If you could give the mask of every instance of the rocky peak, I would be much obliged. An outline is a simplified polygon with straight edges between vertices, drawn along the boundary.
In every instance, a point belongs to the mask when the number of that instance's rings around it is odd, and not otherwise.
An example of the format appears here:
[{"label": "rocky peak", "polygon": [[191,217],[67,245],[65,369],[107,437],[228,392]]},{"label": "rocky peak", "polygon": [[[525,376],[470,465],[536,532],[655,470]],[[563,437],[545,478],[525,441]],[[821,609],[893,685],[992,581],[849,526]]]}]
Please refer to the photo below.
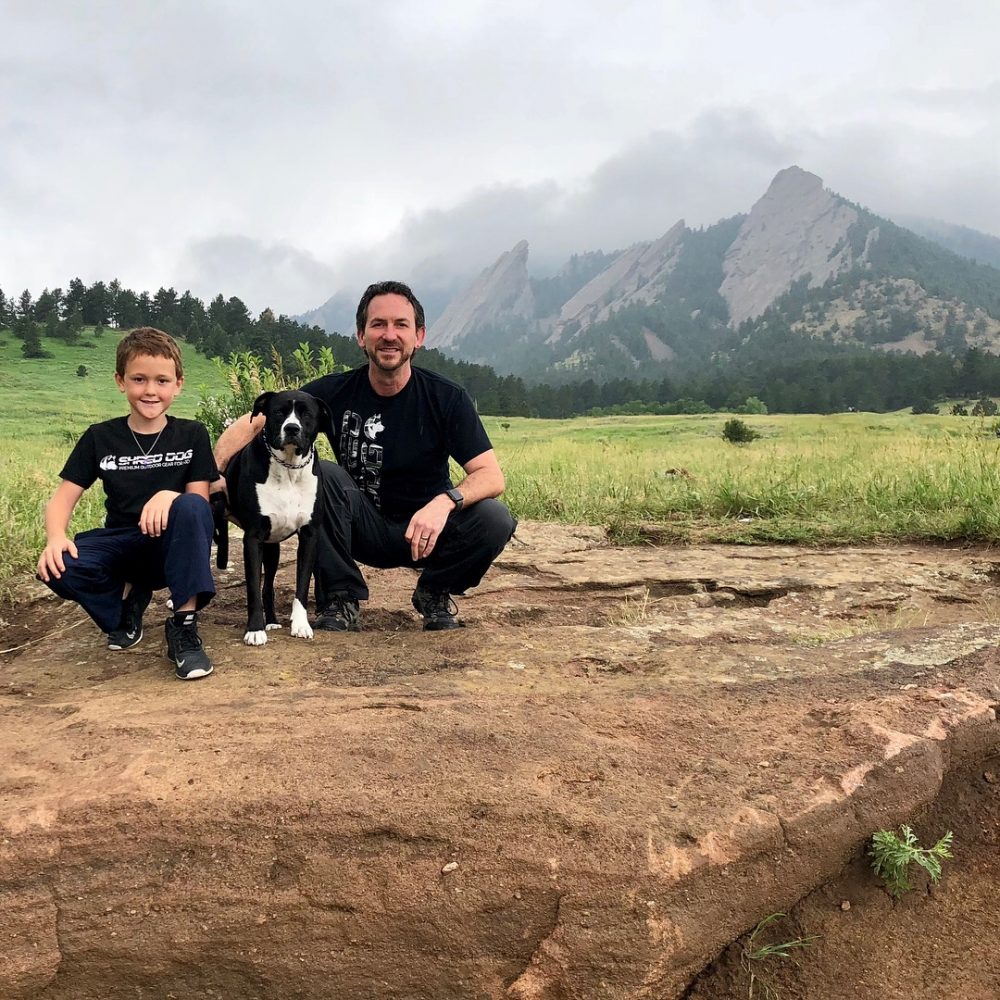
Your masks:
[{"label": "rocky peak", "polygon": [[818,287],[829,278],[852,265],[853,257],[847,235],[850,228],[858,219],[858,213],[846,201],[824,189],[821,178],[795,165],[778,172],[765,194],[754,205],[726,254],[723,266],[725,277],[719,290],[729,307],[732,325],[737,326],[746,319],[758,316],[799,278],[809,273],[811,287]]},{"label": "rocky peak", "polygon": [[652,302],[662,293],[664,283],[675,266],[686,229],[681,219],[665,234],[654,242],[639,243],[621,253],[610,266],[600,273],[563,305],[550,341],[560,340],[567,325],[572,323],[576,332],[607,318],[612,311],[637,301]]},{"label": "rocky peak", "polygon": [[527,269],[529,246],[528,241],[522,240],[502,255],[492,266],[485,269],[467,290],[453,300],[428,332],[427,346],[437,348],[452,346],[476,329],[512,318],[531,318],[534,314],[534,297]]}]

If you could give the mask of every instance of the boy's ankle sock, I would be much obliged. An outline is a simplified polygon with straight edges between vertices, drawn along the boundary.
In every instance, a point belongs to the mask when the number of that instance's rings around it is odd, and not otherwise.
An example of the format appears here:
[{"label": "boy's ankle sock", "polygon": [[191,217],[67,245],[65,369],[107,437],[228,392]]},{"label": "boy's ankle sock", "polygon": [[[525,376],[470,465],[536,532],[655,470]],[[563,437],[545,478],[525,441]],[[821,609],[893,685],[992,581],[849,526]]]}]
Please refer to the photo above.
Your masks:
[{"label": "boy's ankle sock", "polygon": [[197,625],[197,611],[185,611],[175,612],[172,617],[174,624],[178,626],[182,626]]}]

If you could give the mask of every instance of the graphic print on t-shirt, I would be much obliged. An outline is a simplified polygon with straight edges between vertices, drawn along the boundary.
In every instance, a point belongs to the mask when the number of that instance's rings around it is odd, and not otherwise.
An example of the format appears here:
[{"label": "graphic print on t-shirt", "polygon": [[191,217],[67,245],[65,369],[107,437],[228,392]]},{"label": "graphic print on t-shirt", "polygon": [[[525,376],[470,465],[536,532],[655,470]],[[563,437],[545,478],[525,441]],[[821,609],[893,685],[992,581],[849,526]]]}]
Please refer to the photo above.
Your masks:
[{"label": "graphic print on t-shirt", "polygon": [[[386,429],[381,421],[381,414],[375,414],[365,420],[357,413],[351,410],[345,410],[342,419],[339,446],[341,461],[359,488],[370,497],[377,509],[381,509],[380,493],[383,461],[383,447],[376,442],[376,436]],[[362,427],[364,432],[362,440]]]},{"label": "graphic print on t-shirt", "polygon": [[193,454],[193,449],[188,449],[184,451],[175,451],[146,455],[105,455],[99,462],[100,469],[106,471],[124,471],[166,468],[186,465],[191,461]]}]

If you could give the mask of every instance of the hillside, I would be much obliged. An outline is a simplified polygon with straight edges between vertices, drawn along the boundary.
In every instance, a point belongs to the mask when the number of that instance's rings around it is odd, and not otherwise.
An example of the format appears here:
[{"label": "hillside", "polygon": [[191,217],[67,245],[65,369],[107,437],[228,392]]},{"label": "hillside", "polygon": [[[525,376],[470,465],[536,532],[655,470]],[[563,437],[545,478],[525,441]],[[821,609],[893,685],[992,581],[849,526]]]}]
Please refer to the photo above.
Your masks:
[{"label": "hillside", "polygon": [[680,221],[659,238],[607,254],[600,252],[576,256],[553,278],[540,280],[529,275],[529,244],[522,240],[452,300],[428,332],[428,343],[468,360],[535,379],[598,378],[655,378],[666,374],[691,376],[720,361],[738,364],[762,358],[787,361],[859,351],[944,352],[957,357],[971,347],[992,351],[1000,347],[1000,270],[957,254],[825,189],[820,178],[795,166],[781,171],[749,212],[694,231]]},{"label": "hillside", "polygon": [[[122,331],[106,328],[102,335],[95,337],[92,330],[86,328],[80,341],[72,346],[58,339],[43,338],[43,346],[53,357],[41,359],[25,359],[21,352],[21,342],[8,330],[0,330],[0,436],[7,441],[23,441],[34,437],[51,438],[54,424],[66,434],[69,444],[91,423],[127,412],[127,406],[114,381],[115,353]],[[215,391],[223,389],[223,381],[215,365],[204,355],[181,341],[186,383],[170,411],[176,416],[194,417],[203,385]],[[87,374],[77,374],[82,365]]]},{"label": "hillside", "polygon": [[938,219],[932,219],[919,216],[902,215],[895,217],[893,221],[961,256],[967,257],[980,263],[1000,268],[1000,238],[968,227],[949,223]]}]

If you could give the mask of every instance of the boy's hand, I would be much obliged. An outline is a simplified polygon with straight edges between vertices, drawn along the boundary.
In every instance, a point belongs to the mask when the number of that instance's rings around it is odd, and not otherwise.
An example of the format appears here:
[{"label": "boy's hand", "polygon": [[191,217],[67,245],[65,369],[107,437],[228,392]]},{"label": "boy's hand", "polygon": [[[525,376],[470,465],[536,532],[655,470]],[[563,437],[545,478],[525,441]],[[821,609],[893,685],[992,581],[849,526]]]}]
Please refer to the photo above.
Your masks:
[{"label": "boy's hand", "polygon": [[38,560],[37,569],[38,576],[45,582],[49,582],[50,576],[59,579],[65,570],[65,564],[62,553],[67,552],[74,558],[78,558],[78,551],[73,541],[64,535],[62,537],[50,540],[43,551]]},{"label": "boy's hand", "polygon": [[144,506],[140,516],[139,523],[140,530],[146,535],[158,537],[166,530],[170,508],[172,504],[181,494],[175,491],[163,490],[154,495]]}]

